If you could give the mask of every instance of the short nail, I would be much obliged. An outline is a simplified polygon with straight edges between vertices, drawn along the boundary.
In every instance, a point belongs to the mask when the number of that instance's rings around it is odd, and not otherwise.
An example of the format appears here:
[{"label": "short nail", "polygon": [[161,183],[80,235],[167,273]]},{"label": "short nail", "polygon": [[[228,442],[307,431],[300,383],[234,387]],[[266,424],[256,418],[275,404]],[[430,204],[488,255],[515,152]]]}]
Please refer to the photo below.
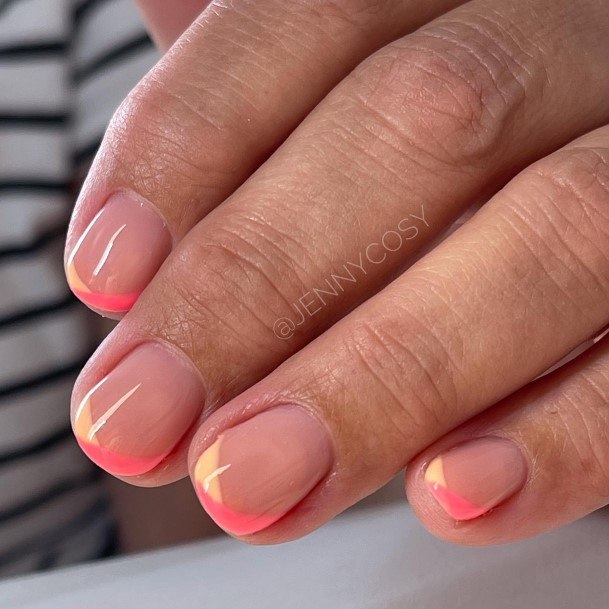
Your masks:
[{"label": "short nail", "polygon": [[76,410],[74,421],[74,432],[81,447],[91,460],[110,473],[121,476],[133,476],[149,472],[162,462],[172,451],[197,418],[203,407],[204,391],[199,376],[185,358],[170,348],[158,343],[145,343],[132,351],[104,378],[88,392]]},{"label": "short nail", "polygon": [[333,460],[332,444],[327,429],[315,417],[299,406],[288,405],[275,407],[223,432],[210,447],[203,452],[196,465],[194,475],[197,492],[203,506],[220,527],[237,536],[247,535],[263,530],[278,520],[299,503],[329,473]]},{"label": "short nail", "polygon": [[527,466],[519,448],[511,441],[496,437],[487,437],[469,441],[459,445],[441,454],[429,463],[425,473],[425,482],[438,503],[453,519],[461,521],[475,519],[501,504],[521,489],[527,479]]},{"label": "short nail", "polygon": [[76,296],[86,304],[102,312],[121,313],[129,310],[156,273],[171,250],[172,240],[165,222],[150,204],[132,194],[121,192],[112,196],[96,216],[80,238],[69,256],[66,271],[69,284]]}]

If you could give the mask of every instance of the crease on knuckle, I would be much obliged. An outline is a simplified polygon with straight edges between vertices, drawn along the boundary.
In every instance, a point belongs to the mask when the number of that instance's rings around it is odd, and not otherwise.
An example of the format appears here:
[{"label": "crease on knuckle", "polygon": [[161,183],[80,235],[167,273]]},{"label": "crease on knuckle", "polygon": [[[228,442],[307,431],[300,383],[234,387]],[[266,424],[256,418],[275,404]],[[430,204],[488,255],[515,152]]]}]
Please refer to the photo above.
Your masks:
[{"label": "crease on knuckle", "polygon": [[[192,274],[185,282],[183,272],[177,271],[170,273],[165,283],[168,288],[158,295],[163,300],[156,309],[165,313],[159,324],[165,337],[180,345],[189,353],[199,353],[203,344],[208,348],[212,332],[215,337],[221,336],[224,343],[234,342],[251,349],[251,342],[245,340],[240,323],[242,321],[232,313],[233,309],[228,310],[222,300],[214,297],[198,278],[193,281]],[[172,302],[170,307],[166,306],[166,301]]]},{"label": "crease on knuckle", "polygon": [[595,496],[609,498],[609,418],[608,414],[609,394],[593,376],[584,372],[579,379],[581,383],[576,394],[571,392],[562,396],[564,407],[558,410],[565,439],[565,445],[561,450],[567,453],[569,459],[573,460],[575,454],[575,466],[576,471]]},{"label": "crease on knuckle", "polygon": [[[574,148],[557,152],[550,161],[538,164],[523,173],[543,201],[526,210],[521,202],[516,205],[519,212],[533,231],[537,233],[540,239],[550,247],[553,255],[565,261],[580,278],[580,282],[587,276],[593,289],[599,289],[609,295],[609,149]],[[552,249],[551,242],[556,244]]]},{"label": "crease on knuckle", "polygon": [[299,3],[318,21],[320,17],[326,20],[337,20],[348,25],[357,27],[370,21],[370,15],[384,10],[391,5],[391,0],[299,0]]},{"label": "crease on knuckle", "polygon": [[[125,164],[125,155],[129,160],[130,171],[139,181],[149,185],[149,189],[163,188],[164,177],[169,172],[181,180],[199,188],[213,188],[220,178],[235,173],[234,154],[225,144],[228,131],[234,130],[234,126],[226,124],[229,113],[213,107],[211,92],[206,92],[206,100],[201,92],[196,92],[192,86],[176,83],[175,78],[169,83],[163,81],[169,80],[156,73],[155,69],[126,98],[115,113],[109,125],[102,152]],[[226,120],[215,119],[213,115],[224,116]],[[201,151],[214,150],[213,156]]]},{"label": "crease on knuckle", "polygon": [[[191,285],[189,290],[191,302],[190,309],[215,307],[214,316],[223,318],[225,324],[230,323],[232,333],[243,333],[247,327],[248,341],[259,341],[261,347],[281,349],[281,341],[276,340],[273,326],[277,319],[285,316],[292,311],[291,298],[306,285],[306,275],[300,259],[293,252],[300,246],[292,235],[284,234],[249,212],[242,217],[231,216],[230,220],[189,247],[188,259],[182,261],[180,267],[199,269],[198,279],[189,278]],[[226,304],[229,294],[232,305],[227,311]]]},{"label": "crease on knuckle", "polygon": [[451,409],[451,390],[446,390],[451,384],[449,368],[444,364],[447,360],[442,351],[437,352],[434,339],[427,333],[419,329],[412,333],[413,345],[407,342],[381,323],[369,321],[359,323],[346,337],[345,344],[347,351],[360,365],[368,377],[374,381],[377,389],[388,399],[382,413],[388,420],[391,426],[402,438],[406,446],[414,447],[422,439],[429,438],[429,429],[443,429],[442,417]]},{"label": "crease on knuckle", "polygon": [[205,242],[204,246],[218,249],[229,256],[229,261],[238,266],[249,281],[250,289],[260,289],[261,282],[288,306],[289,296],[295,291],[302,290],[310,280],[310,259],[305,245],[307,237],[292,228],[282,231],[279,219],[272,224],[263,213],[251,210],[234,215]]},{"label": "crease on knuckle", "polygon": [[609,233],[609,164],[609,148],[596,148],[575,146],[555,153],[551,162],[538,164],[536,173],[542,180],[546,180],[550,186],[565,194],[551,199],[558,205],[568,210],[574,208],[575,202],[585,219],[595,220],[602,219],[603,223],[598,226]]},{"label": "crease on knuckle", "polygon": [[513,126],[517,116],[522,112],[528,95],[541,93],[547,82],[547,74],[539,53],[523,51],[524,44],[509,36],[496,23],[444,21],[430,25],[412,35],[385,48],[353,74],[360,86],[361,101],[395,130],[404,134],[424,152],[451,166],[455,165],[476,167],[504,150],[505,136]]}]

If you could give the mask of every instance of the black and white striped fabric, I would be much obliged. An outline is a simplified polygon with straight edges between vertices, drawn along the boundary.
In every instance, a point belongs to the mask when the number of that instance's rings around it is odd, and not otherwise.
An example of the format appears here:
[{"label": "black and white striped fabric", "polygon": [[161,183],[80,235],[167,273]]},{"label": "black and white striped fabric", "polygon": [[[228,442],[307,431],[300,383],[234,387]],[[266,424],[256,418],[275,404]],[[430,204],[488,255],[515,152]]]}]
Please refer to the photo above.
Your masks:
[{"label": "black and white striped fabric", "polygon": [[114,537],[112,519],[98,473],[81,454],[70,433],[68,415],[70,392],[75,377],[95,346],[89,313],[69,295],[63,273],[62,252],[66,226],[77,186],[76,176],[83,174],[99,144],[109,117],[128,91],[156,60],[156,53],[130,0],[0,0],[0,577],[98,557],[111,552]]}]

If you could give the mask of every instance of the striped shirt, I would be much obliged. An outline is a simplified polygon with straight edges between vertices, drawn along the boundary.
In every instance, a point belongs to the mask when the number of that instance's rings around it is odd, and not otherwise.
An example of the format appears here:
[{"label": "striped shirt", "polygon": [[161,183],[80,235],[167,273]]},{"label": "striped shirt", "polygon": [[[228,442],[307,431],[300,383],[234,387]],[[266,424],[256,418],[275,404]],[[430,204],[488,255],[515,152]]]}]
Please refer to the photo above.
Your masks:
[{"label": "striped shirt", "polygon": [[91,315],[70,295],[63,274],[63,240],[79,177],[84,175],[112,113],[128,91],[156,60],[156,53],[130,0],[0,0],[0,573],[2,577],[107,555],[113,550],[114,526],[98,471],[81,455],[69,429],[69,400],[74,378],[97,344]]}]

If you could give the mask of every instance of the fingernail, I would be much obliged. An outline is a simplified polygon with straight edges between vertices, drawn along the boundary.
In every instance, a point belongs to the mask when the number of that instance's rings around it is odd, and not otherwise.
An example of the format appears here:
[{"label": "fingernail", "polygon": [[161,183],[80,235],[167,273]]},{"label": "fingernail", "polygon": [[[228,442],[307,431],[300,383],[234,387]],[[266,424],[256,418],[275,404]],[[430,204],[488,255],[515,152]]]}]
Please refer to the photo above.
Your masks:
[{"label": "fingernail", "polygon": [[121,476],[131,476],[143,474],[152,470],[166,458],[193,424],[203,408],[204,392],[201,381],[190,363],[182,356],[160,343],[146,343],[136,348],[119,363],[110,373],[88,392],[78,407],[74,419],[74,432],[81,447],[91,460],[110,473]]},{"label": "fingernail", "polygon": [[263,530],[281,518],[304,498],[330,470],[333,460],[332,444],[327,429],[313,416],[299,406],[281,406],[266,411],[222,433],[213,444],[202,453],[196,465],[194,475],[196,488],[202,505],[219,526],[235,536],[247,535]]},{"label": "fingernail", "polygon": [[128,311],[154,276],[171,250],[172,240],[165,222],[151,205],[129,193],[121,192],[112,196],[96,216],[80,238],[69,256],[66,271],[69,284],[75,295],[87,305],[102,312],[121,313]]},{"label": "fingernail", "polygon": [[520,450],[515,444],[508,440],[495,437],[477,439],[461,444],[438,456],[428,465],[425,475],[425,482],[438,503],[453,519],[462,521],[474,519],[486,513],[509,498],[522,488],[527,478],[527,466]]}]

